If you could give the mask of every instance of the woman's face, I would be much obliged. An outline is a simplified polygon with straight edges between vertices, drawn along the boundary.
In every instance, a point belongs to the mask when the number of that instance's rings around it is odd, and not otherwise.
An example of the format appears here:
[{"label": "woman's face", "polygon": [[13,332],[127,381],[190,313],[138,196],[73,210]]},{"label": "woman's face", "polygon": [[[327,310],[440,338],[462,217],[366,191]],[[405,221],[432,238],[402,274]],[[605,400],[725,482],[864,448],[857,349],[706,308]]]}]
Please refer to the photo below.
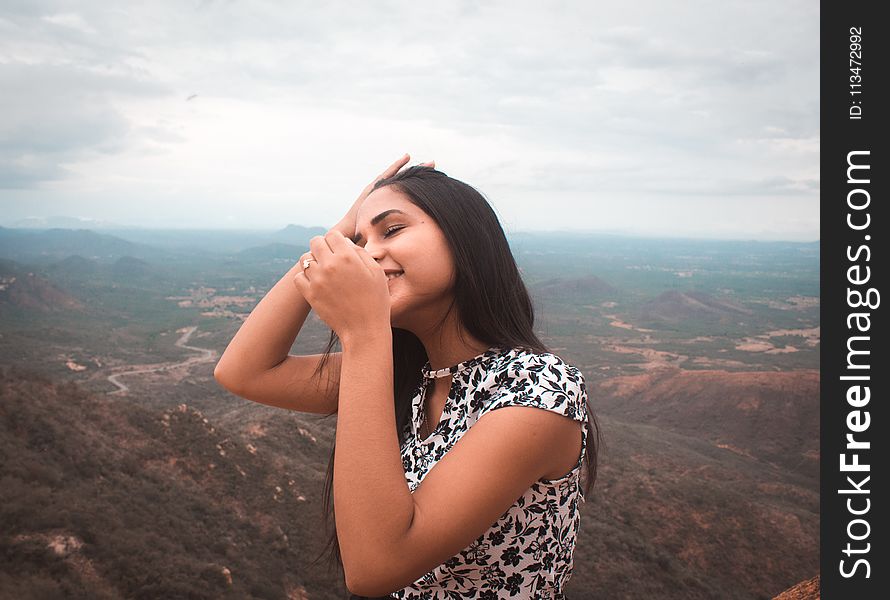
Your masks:
[{"label": "woman's face", "polygon": [[390,185],[374,190],[364,201],[357,214],[354,241],[369,253],[387,273],[391,300],[391,325],[416,332],[427,328],[439,320],[451,302],[455,275],[452,253],[440,228],[432,218],[409,200],[407,196]]}]

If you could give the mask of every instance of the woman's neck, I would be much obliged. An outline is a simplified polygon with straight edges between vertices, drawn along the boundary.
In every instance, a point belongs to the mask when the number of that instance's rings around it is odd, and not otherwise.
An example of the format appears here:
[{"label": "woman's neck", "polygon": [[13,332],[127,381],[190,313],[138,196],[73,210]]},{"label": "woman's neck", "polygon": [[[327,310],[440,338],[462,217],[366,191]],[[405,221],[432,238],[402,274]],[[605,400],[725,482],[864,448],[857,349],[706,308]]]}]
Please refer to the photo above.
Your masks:
[{"label": "woman's neck", "polygon": [[474,337],[465,329],[461,328],[460,335],[458,329],[461,325],[450,318],[440,328],[427,332],[415,333],[425,348],[432,371],[453,366],[476,356],[489,349],[492,345]]}]

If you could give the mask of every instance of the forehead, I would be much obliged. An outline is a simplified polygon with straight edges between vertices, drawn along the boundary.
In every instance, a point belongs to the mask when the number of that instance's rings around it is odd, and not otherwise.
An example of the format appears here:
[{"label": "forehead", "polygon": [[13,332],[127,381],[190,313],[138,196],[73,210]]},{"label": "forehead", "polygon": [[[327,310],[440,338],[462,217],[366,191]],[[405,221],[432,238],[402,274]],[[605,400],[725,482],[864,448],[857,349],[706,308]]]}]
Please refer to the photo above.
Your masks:
[{"label": "forehead", "polygon": [[422,212],[418,207],[411,202],[407,195],[399,191],[392,186],[386,186],[373,191],[363,202],[359,208],[356,218],[357,230],[365,227],[375,216],[384,211],[391,209],[397,209],[410,215],[416,215]]}]

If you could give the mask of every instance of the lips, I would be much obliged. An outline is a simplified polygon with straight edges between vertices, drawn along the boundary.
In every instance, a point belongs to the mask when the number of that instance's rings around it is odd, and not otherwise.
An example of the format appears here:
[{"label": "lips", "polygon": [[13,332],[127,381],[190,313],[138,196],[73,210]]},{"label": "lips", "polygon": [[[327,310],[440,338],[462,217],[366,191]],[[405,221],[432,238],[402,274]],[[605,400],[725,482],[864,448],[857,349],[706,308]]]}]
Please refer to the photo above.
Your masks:
[{"label": "lips", "polygon": [[391,272],[387,272],[386,275],[388,280],[392,280],[402,276],[403,275],[403,271],[395,271]]}]

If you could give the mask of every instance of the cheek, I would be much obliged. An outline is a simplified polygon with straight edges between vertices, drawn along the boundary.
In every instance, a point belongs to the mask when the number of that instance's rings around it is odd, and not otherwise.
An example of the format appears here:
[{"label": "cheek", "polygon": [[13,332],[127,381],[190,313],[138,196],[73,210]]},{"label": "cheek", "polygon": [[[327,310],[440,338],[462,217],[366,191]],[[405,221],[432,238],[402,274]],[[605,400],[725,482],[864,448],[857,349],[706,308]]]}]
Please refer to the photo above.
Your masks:
[{"label": "cheek", "polygon": [[439,293],[449,292],[453,290],[456,279],[456,273],[450,262],[441,262],[435,272],[435,280],[432,284]]},{"label": "cheek", "polygon": [[453,272],[438,266],[434,268],[427,268],[421,273],[415,272],[403,282],[411,289],[413,293],[425,296],[437,296],[450,290],[453,286]]},{"label": "cheek", "polygon": [[444,282],[446,289],[451,290],[456,282],[457,274],[454,260],[449,248],[444,245],[440,250],[439,268],[438,271],[440,280]]},{"label": "cheek", "polygon": [[405,262],[406,273],[410,276],[404,281],[417,293],[433,295],[439,295],[452,289],[456,280],[456,271],[454,267],[454,261],[449,247],[441,231],[416,238],[412,238],[410,247],[406,246],[402,249],[406,256],[412,257]]},{"label": "cheek", "polygon": [[399,289],[410,290],[411,295],[432,298],[439,297],[453,289],[455,274],[451,265],[437,256],[434,260],[413,261],[413,270],[407,271],[404,280],[395,282],[391,288],[393,295],[398,294]]}]

